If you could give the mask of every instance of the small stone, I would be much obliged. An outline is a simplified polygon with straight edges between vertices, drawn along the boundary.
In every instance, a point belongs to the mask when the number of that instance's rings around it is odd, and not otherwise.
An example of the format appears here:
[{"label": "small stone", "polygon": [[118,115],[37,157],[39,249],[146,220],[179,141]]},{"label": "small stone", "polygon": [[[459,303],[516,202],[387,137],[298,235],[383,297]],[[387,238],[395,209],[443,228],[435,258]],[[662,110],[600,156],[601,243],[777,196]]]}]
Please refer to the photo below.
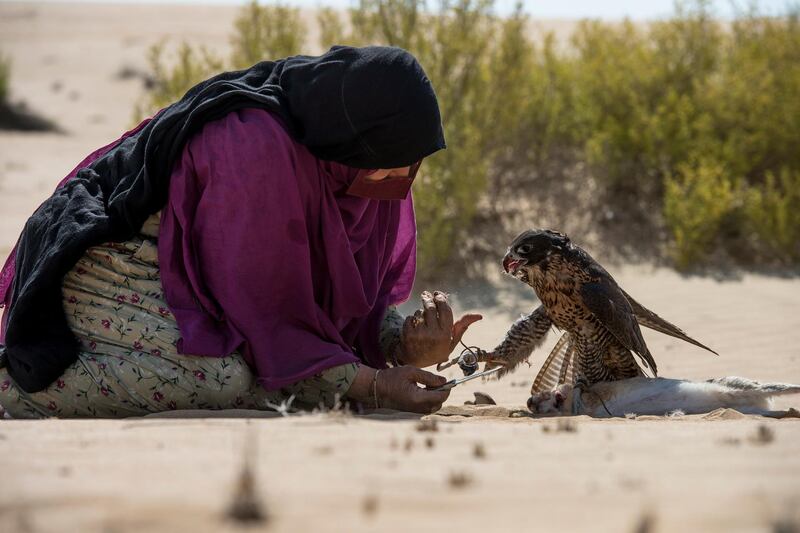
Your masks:
[{"label": "small stone", "polygon": [[475,458],[482,459],[486,457],[486,452],[484,446],[480,443],[476,443],[474,446],[473,451],[473,455]]},{"label": "small stone", "polygon": [[420,420],[416,426],[416,430],[420,432],[438,432],[438,422],[434,419],[424,419]]},{"label": "small stone", "polygon": [[449,486],[455,489],[461,489],[465,488],[473,483],[472,476],[465,472],[451,472],[448,478],[448,482]]}]

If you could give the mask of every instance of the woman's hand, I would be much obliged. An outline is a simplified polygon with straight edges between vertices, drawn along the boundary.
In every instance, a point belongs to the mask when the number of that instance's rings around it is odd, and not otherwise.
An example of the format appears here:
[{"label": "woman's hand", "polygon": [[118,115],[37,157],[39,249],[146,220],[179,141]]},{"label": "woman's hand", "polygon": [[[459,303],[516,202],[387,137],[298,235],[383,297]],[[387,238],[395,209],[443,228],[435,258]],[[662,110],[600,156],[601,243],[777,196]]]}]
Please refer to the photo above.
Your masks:
[{"label": "woman's hand", "polygon": [[443,385],[447,381],[444,377],[410,366],[406,366],[382,369],[378,372],[376,381],[375,376],[376,370],[365,365],[361,365],[347,396],[355,400],[360,401],[368,406],[373,406],[375,402],[374,392],[376,392],[379,407],[426,414],[438,410],[449,396],[450,391],[431,391],[419,386],[420,384],[433,388]]},{"label": "woman's hand", "polygon": [[446,378],[412,366],[403,366],[383,369],[378,374],[376,386],[379,407],[426,414],[438,411],[449,396],[451,390],[439,391],[433,391],[422,388],[418,384],[433,388],[443,385],[447,382]]},{"label": "woman's hand", "polygon": [[483,317],[479,314],[467,314],[454,323],[453,313],[448,303],[446,294],[439,291],[432,293],[426,291],[421,294],[423,309],[406,318],[403,328],[400,346],[400,357],[403,363],[416,366],[421,368],[447,361],[469,326]]}]

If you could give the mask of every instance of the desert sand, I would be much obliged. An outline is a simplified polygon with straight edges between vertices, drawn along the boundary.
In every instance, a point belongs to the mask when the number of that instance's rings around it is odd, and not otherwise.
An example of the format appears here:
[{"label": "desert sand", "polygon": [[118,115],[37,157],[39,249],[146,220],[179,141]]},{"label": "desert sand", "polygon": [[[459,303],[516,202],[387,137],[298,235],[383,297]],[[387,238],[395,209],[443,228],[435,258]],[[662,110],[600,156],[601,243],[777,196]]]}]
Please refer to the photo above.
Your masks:
[{"label": "desert sand", "polygon": [[[615,420],[535,419],[514,414],[524,406],[533,376],[557,337],[552,333],[546,346],[531,357],[531,365],[498,382],[473,381],[455,389],[442,412],[424,418],[382,411],[362,416],[327,413],[284,418],[264,412],[195,413],[139,419],[83,421],[0,421],[0,531],[221,531],[239,527],[225,517],[247,456],[255,479],[257,496],[271,531],[700,531],[795,531],[800,521],[800,426],[797,419],[762,419],[727,410],[689,417],[642,417]],[[184,38],[224,53],[236,8],[210,5],[188,6],[0,3],[0,51],[13,59],[11,98],[57,122],[65,133],[25,133],[0,131],[0,261],[5,259],[28,215],[84,156],[130,127],[133,106],[142,93],[141,81],[116,77],[123,67],[144,68],[147,47],[162,38]],[[800,283],[797,278],[744,274],[723,279],[681,276],[670,270],[641,265],[608,266],[621,285],[637,299],[719,352],[718,357],[650,330],[643,332],[664,376],[698,379],[736,375],[767,381],[800,382]],[[496,345],[513,319],[537,305],[532,291],[515,280],[499,277],[491,282],[437,287],[451,292],[456,313],[481,312],[485,318],[468,332],[466,342],[488,349]],[[489,393],[498,407],[463,406],[475,390]],[[800,406],[800,397],[780,399],[776,407]],[[562,30],[568,22],[539,21]]]}]

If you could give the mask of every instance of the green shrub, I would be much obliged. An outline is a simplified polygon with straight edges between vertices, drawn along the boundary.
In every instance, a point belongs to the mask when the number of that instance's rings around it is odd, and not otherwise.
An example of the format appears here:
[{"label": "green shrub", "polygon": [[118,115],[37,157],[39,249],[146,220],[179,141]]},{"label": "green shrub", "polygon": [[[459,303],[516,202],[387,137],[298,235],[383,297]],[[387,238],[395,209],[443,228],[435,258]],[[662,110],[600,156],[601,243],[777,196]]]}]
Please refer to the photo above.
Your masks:
[{"label": "green shrub", "polygon": [[800,26],[796,17],[777,19],[749,17],[735,22],[716,75],[705,83],[697,101],[709,113],[713,126],[705,145],[717,158],[726,161],[732,172],[746,177],[749,183],[762,185],[768,172],[779,173],[783,167],[800,169],[800,150],[796,149],[800,131],[800,49]]},{"label": "green shrub", "polygon": [[232,49],[230,58],[226,61],[212,53],[204,47],[195,48],[185,42],[179,44],[174,58],[167,57],[167,43],[163,40],[148,50],[148,61],[153,87],[137,105],[134,111],[134,123],[178,100],[193,86],[203,80],[225,70],[235,70],[245,68],[263,60],[285,57],[299,53],[304,43],[302,37],[306,32],[306,28],[302,22],[299,9],[280,5],[261,5],[253,0],[242,8],[234,23],[235,31],[231,37]]},{"label": "green shrub", "polygon": [[676,175],[668,177],[665,184],[664,207],[664,214],[674,239],[674,257],[676,265],[679,269],[685,269],[699,262],[712,252],[715,239],[726,216],[730,214],[734,201],[734,189],[723,166],[718,163],[703,161],[694,165],[685,164],[680,167]]},{"label": "green shrub", "polygon": [[344,42],[345,36],[345,28],[338,11],[335,9],[327,7],[321,7],[317,14],[317,22],[320,32],[319,41],[322,48],[327,49],[336,44]]},{"label": "green shrub", "polygon": [[[800,25],[796,13],[774,18],[760,17],[755,10],[739,17],[726,29],[712,19],[704,2],[679,5],[675,17],[645,26],[626,23],[583,22],[572,36],[570,52],[559,54],[560,69],[572,82],[564,91],[566,105],[560,118],[570,120],[571,135],[559,137],[585,150],[582,159],[605,190],[598,198],[597,207],[609,207],[618,213],[639,209],[641,222],[657,227],[662,219],[667,227],[677,266],[685,268],[699,264],[708,256],[703,251],[716,247],[727,248],[733,257],[748,259],[736,251],[757,248],[754,236],[772,234],[777,220],[765,215],[754,217],[755,205],[765,205],[762,214],[778,205],[778,199],[790,204],[798,184],[792,180],[770,187],[766,185],[769,174],[800,171],[800,150],[796,150],[800,131]],[[782,249],[796,249],[799,235],[784,231]],[[743,217],[738,208],[750,198],[750,214]],[[758,193],[773,199],[760,204],[753,199]]]},{"label": "green shrub", "polygon": [[587,159],[593,170],[614,193],[624,195],[645,195],[656,203],[661,193],[664,178],[692,156],[700,114],[695,102],[699,88],[712,71],[720,45],[720,28],[708,16],[701,5],[694,11],[681,11],[676,18],[643,27],[629,21],[616,25],[608,23],[588,22],[581,24],[571,39],[577,55],[574,59],[576,102],[575,112],[580,119],[579,139],[584,143]]},{"label": "green shrub", "polygon": [[280,4],[270,5],[260,5],[254,0],[242,8],[234,23],[234,32],[232,38],[233,49],[229,65],[235,69],[243,69],[266,59],[276,59],[298,54],[302,50],[307,29],[301,18],[300,10]]},{"label": "green shrub", "polygon": [[784,169],[777,176],[771,172],[767,174],[764,186],[754,187],[747,191],[744,209],[746,217],[747,228],[755,235],[755,248],[760,250],[768,258],[765,262],[796,264],[800,261],[800,171]]},{"label": "green shrub", "polygon": [[148,54],[148,62],[150,69],[150,76],[153,80],[153,87],[145,96],[145,100],[137,105],[134,111],[134,121],[138,122],[145,117],[178,100],[193,86],[199,82],[223,70],[224,66],[222,61],[204,48],[197,50],[184,41],[177,48],[177,61],[169,62],[165,59],[166,47],[166,42],[162,41],[151,47]]},{"label": "green shrub", "polygon": [[1,55],[0,56],[0,103],[5,102],[8,97],[9,83],[11,63],[10,60]]}]

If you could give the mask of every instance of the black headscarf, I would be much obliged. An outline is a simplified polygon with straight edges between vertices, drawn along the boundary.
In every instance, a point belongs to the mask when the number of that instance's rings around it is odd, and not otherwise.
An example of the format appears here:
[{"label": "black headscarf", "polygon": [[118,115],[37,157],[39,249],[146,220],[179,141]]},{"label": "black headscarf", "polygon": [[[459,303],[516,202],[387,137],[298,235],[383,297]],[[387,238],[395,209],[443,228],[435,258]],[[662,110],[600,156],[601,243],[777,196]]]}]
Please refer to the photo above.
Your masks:
[{"label": "black headscarf", "polygon": [[445,147],[440,115],[435,93],[421,66],[411,54],[399,48],[381,47],[356,48],[337,46],[319,57],[297,56],[277,61],[263,61],[245,70],[221,73],[191,88],[182,99],[160,111],[148,124],[78,173],[39,207],[26,223],[17,246],[16,267],[6,333],[7,363],[10,375],[25,392],[37,392],[51,384],[77,358],[78,343],[67,323],[63,310],[61,286],[63,278],[88,248],[107,242],[130,240],[148,217],[165,206],[172,167],[188,138],[205,124],[238,109],[248,107],[265,108],[281,117],[295,139],[306,145],[315,156],[358,168],[394,168],[407,166]]}]

